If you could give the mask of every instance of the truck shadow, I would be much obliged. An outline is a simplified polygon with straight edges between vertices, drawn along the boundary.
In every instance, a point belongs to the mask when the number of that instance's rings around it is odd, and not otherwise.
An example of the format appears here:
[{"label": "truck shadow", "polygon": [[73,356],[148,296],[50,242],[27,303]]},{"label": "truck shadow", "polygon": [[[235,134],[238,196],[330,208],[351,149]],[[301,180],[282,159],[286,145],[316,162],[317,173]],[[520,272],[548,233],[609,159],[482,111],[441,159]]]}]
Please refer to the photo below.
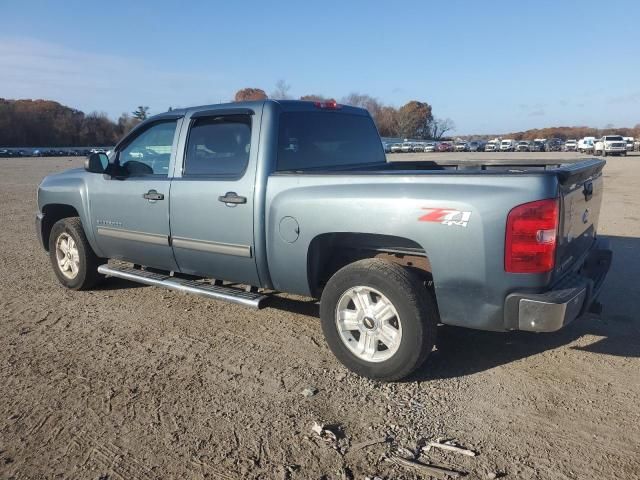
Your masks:
[{"label": "truck shadow", "polygon": [[552,333],[509,332],[505,333],[485,332],[447,326],[438,327],[438,348],[421,368],[406,381],[416,381],[457,377],[473,374],[564,346],[584,337],[594,340],[585,346],[572,346],[568,348],[588,353],[639,358],[640,354],[640,292],[637,287],[640,274],[640,238],[608,236],[614,255],[613,263],[600,297],[605,309],[601,315],[587,314],[560,331]]}]

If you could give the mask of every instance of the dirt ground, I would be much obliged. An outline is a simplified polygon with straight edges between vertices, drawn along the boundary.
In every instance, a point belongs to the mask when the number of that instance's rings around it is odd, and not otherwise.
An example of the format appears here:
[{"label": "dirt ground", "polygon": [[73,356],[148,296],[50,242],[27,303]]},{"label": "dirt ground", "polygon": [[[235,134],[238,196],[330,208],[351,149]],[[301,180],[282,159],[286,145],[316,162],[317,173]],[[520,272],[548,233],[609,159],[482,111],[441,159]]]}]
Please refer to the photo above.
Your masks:
[{"label": "dirt ground", "polygon": [[[609,159],[605,172],[606,190],[599,231],[613,242],[615,260],[601,298],[606,308],[601,317],[589,316],[554,334],[488,333],[440,326],[438,348],[416,375],[404,383],[383,384],[356,377],[338,363],[323,341],[315,302],[278,296],[260,311],[112,279],[93,292],[68,292],[58,284],[34,233],[35,187],[46,174],[82,164],[80,159],[0,159],[0,202],[0,478],[148,479],[153,478],[271,479],[428,478],[418,472],[384,460],[393,451],[405,457],[429,440],[449,437],[480,453],[476,458],[432,451],[420,459],[467,473],[471,478],[558,479],[640,479],[640,196],[640,155]],[[311,430],[314,421],[332,424],[340,437],[337,450],[316,437]],[[305,398],[301,391],[312,385],[318,392]]]}]

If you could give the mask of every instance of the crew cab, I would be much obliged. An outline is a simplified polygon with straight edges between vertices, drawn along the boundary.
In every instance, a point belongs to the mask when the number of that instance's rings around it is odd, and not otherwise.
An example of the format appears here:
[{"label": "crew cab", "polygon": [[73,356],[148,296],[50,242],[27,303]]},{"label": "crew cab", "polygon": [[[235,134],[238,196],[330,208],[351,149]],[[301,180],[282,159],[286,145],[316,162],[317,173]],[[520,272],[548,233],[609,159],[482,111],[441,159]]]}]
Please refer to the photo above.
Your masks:
[{"label": "crew cab", "polygon": [[109,155],[94,152],[82,167],[47,176],[38,187],[36,229],[58,281],[71,290],[95,289],[108,276],[258,308],[269,304],[271,296],[280,291],[320,299],[320,321],[327,343],[340,361],[360,375],[387,381],[406,377],[423,363],[435,345],[438,323],[485,330],[555,332],[584,313],[595,303],[611,260],[611,252],[596,233],[603,191],[602,160],[463,161],[388,162],[373,120],[366,110],[327,102],[265,100],[177,109],[146,119],[121,140]]},{"label": "crew cab", "polygon": [[606,135],[595,142],[594,147],[595,154],[604,156],[611,155],[627,155],[627,144],[623,137],[619,135]]},{"label": "crew cab", "polygon": [[518,141],[515,147],[515,151],[520,152],[524,151],[527,152],[531,150],[531,146],[529,141]]}]

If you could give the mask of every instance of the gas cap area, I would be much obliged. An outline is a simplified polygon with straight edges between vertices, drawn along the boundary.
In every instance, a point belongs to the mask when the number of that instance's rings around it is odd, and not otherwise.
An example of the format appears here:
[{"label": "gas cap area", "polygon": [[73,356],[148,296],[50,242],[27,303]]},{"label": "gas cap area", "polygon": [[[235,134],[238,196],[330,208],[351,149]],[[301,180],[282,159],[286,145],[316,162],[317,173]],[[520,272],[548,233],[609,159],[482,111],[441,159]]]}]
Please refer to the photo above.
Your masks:
[{"label": "gas cap area", "polygon": [[299,237],[300,230],[298,222],[295,218],[290,216],[286,216],[281,219],[279,225],[279,233],[281,237],[284,241],[288,243],[292,243],[296,241]]}]

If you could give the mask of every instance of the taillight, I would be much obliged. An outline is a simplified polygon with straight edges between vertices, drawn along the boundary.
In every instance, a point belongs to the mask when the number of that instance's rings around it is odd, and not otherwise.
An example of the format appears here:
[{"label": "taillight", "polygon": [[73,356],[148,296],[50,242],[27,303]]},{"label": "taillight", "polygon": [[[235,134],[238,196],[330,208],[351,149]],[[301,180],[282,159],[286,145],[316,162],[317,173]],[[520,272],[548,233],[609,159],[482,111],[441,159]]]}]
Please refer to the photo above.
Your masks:
[{"label": "taillight", "polygon": [[342,107],[334,100],[327,100],[329,101],[319,102],[314,102],[314,104],[317,108],[324,109],[339,109]]},{"label": "taillight", "polygon": [[512,273],[542,273],[550,271],[554,268],[559,220],[559,200],[555,198],[527,203],[516,207],[510,211],[507,218],[505,250],[505,271]]}]

